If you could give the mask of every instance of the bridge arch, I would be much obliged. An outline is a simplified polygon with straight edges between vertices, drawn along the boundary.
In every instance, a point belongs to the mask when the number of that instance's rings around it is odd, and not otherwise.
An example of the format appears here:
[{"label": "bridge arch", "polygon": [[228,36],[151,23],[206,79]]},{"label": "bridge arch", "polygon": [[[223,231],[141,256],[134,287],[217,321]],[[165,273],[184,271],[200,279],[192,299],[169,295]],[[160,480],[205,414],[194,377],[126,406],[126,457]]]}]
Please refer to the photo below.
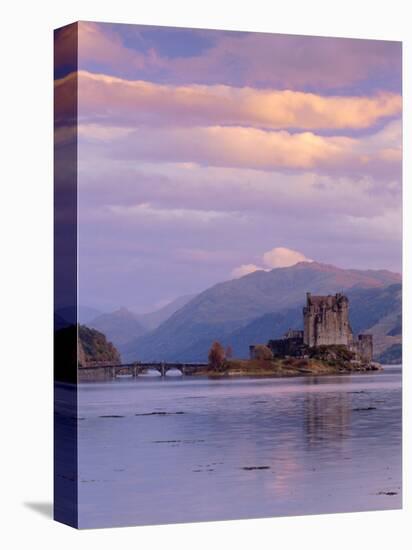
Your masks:
[{"label": "bridge arch", "polygon": [[106,378],[115,378],[120,374],[130,374],[134,377],[138,377],[139,374],[143,374],[149,370],[156,371],[163,377],[165,377],[169,371],[175,370],[180,372],[182,376],[193,374],[198,368],[206,368],[208,364],[202,363],[185,363],[147,362],[148,363],[137,362],[128,364],[112,364],[106,363],[94,364],[90,364],[84,367],[79,367],[79,373],[91,374],[92,372],[103,373]]}]

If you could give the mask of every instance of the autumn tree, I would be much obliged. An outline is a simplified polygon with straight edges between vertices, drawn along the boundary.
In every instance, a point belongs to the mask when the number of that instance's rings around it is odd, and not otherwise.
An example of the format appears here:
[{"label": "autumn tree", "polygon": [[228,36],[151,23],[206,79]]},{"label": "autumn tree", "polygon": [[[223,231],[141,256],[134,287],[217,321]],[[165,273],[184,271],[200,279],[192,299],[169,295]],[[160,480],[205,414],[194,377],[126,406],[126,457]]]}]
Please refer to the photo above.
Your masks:
[{"label": "autumn tree", "polygon": [[227,359],[228,359],[232,358],[233,354],[233,349],[229,344],[226,349],[226,350],[225,354]]},{"label": "autumn tree", "polygon": [[254,347],[254,358],[260,360],[272,360],[273,358],[273,354],[271,350],[268,346],[259,344]]},{"label": "autumn tree", "polygon": [[225,358],[225,351],[222,345],[218,341],[214,341],[209,350],[208,356],[208,360],[209,364],[212,368],[216,370],[220,370],[224,364]]}]

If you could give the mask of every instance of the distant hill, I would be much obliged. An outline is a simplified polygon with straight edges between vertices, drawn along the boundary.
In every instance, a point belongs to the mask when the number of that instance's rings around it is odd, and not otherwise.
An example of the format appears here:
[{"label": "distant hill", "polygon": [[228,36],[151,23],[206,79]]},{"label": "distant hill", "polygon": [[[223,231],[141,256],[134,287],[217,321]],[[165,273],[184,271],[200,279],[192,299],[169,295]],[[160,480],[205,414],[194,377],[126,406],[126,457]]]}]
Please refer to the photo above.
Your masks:
[{"label": "distant hill", "polygon": [[88,326],[96,329],[106,335],[109,340],[115,345],[121,354],[127,349],[128,343],[137,339],[151,330],[155,329],[189,301],[193,298],[193,295],[189,295],[180,297],[163,307],[150,313],[142,314],[136,314],[124,307],[122,307],[115,311],[98,315],[87,323]]},{"label": "distant hill", "polygon": [[136,315],[137,318],[144,327],[149,330],[152,330],[156,328],[165,321],[173,314],[193,299],[195,295],[186,295],[177,298],[168,304],[150,313]]},{"label": "distant hill", "polygon": [[[356,290],[348,292],[348,296],[351,301],[351,322],[355,332],[364,332],[374,334],[374,354],[377,360],[383,362],[400,363],[402,358],[402,288],[401,284],[395,284],[382,289]],[[388,356],[385,358],[386,351],[392,348],[389,361]]]},{"label": "distant hill", "polygon": [[78,308],[72,307],[68,307],[60,308],[55,311],[55,314],[67,324],[65,326],[78,323],[82,324],[86,324],[97,316],[101,314],[102,312],[95,308],[84,306],[79,306]]},{"label": "distant hill", "polygon": [[398,364],[402,363],[402,344],[393,344],[388,348],[380,355],[377,358],[378,361],[383,364]]},{"label": "distant hill", "polygon": [[[355,333],[371,330],[384,319],[390,319],[388,330],[385,334],[393,330],[397,332],[401,323],[402,289],[402,285],[398,283],[381,288],[359,289],[352,289],[347,291],[347,295],[350,301],[350,319],[352,327]],[[401,330],[398,333],[400,336]]]},{"label": "distant hill", "polygon": [[[266,341],[268,334],[272,337],[279,336],[301,317],[301,309],[304,304],[307,291],[317,294],[331,294],[341,291],[360,291],[364,289],[380,289],[401,282],[401,275],[384,270],[348,270],[315,262],[302,262],[290,267],[279,268],[268,271],[258,271],[237,279],[220,283],[201,293],[176,312],[156,329],[126,344],[123,349],[123,358],[127,360],[185,360],[201,361],[205,360],[211,341],[217,339],[231,344],[236,352],[244,356],[249,343],[254,343],[259,335],[259,341]],[[359,317],[359,325],[371,324],[369,328],[373,329],[380,317],[374,316],[373,305],[369,304],[370,315],[367,323]],[[357,300],[363,300],[363,307],[367,307],[368,299],[360,293]]]},{"label": "distant hill", "polygon": [[88,324],[89,327],[96,329],[106,335],[106,336],[119,350],[121,353],[123,345],[132,340],[143,335],[147,330],[138,319],[137,316],[127,309],[123,307],[113,312],[102,314],[92,320]]},{"label": "distant hill", "polygon": [[269,339],[281,338],[289,328],[303,329],[302,324],[302,307],[298,306],[293,309],[286,310],[276,313],[269,313],[255,319],[250,323],[240,329],[235,331],[227,337],[223,339],[222,344],[226,347],[231,345],[234,357],[245,358],[249,356],[249,344],[260,343],[266,344]]}]

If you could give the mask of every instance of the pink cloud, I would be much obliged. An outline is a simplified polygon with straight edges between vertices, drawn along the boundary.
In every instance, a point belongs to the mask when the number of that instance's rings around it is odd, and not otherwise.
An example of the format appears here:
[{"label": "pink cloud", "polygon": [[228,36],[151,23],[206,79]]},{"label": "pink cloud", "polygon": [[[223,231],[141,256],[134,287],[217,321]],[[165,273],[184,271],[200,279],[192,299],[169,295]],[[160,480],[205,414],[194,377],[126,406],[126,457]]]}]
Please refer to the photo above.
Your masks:
[{"label": "pink cloud", "polygon": [[312,260],[300,252],[295,250],[283,247],[276,247],[264,253],[262,259],[263,267],[253,264],[243,264],[233,269],[231,274],[234,278],[238,278],[260,270],[268,271],[275,268],[288,267],[292,266],[300,262],[312,262]]},{"label": "pink cloud", "polygon": [[[158,84],[145,81],[132,81],[106,75],[80,71],[78,75],[79,81],[79,110],[81,116],[90,119],[104,119],[107,124],[149,124],[164,125],[171,121],[180,125],[227,125],[254,126],[264,128],[335,129],[366,128],[374,124],[382,118],[399,115],[402,108],[402,99],[400,95],[391,93],[380,93],[370,97],[321,96],[316,94],[286,90],[261,90],[248,87],[239,88],[223,85],[193,85],[179,86]],[[75,74],[56,83],[56,88],[61,89],[70,84],[70,78],[75,79]]]},{"label": "pink cloud", "polygon": [[239,278],[259,270],[265,269],[254,264],[243,264],[238,267],[234,268],[231,273],[232,277],[237,278]]},{"label": "pink cloud", "polygon": [[300,252],[288,248],[280,247],[276,247],[271,250],[263,254],[263,263],[270,268],[288,267],[300,262],[311,262],[313,261]]},{"label": "pink cloud", "polygon": [[299,170],[338,174],[373,175],[380,177],[398,177],[401,167],[401,144],[395,140],[386,138],[386,129],[364,138],[351,138],[343,136],[321,136],[310,132],[292,133],[285,131],[266,131],[255,128],[214,126],[210,127],[172,127],[168,128],[142,127],[130,130],[126,137],[119,137],[117,129],[93,124],[79,126],[79,133],[82,138],[101,147],[106,146],[106,154],[119,160],[134,159],[141,159],[152,162],[196,163],[201,165],[266,170]]}]

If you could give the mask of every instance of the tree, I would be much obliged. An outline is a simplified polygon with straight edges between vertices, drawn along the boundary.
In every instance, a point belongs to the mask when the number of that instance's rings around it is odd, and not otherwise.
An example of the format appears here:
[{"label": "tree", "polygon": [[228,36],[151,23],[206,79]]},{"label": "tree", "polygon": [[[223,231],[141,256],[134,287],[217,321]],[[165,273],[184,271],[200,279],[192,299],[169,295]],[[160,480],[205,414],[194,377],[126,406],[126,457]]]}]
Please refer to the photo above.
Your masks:
[{"label": "tree", "polygon": [[230,359],[233,355],[233,349],[229,344],[226,349],[226,350],[225,354],[227,359]]},{"label": "tree", "polygon": [[212,368],[216,370],[220,370],[224,364],[225,358],[225,351],[222,345],[218,341],[214,341],[209,350],[208,356],[208,360],[209,364]]},{"label": "tree", "polygon": [[272,360],[273,358],[273,354],[270,348],[265,345],[259,344],[254,347],[254,358],[260,360]]}]

